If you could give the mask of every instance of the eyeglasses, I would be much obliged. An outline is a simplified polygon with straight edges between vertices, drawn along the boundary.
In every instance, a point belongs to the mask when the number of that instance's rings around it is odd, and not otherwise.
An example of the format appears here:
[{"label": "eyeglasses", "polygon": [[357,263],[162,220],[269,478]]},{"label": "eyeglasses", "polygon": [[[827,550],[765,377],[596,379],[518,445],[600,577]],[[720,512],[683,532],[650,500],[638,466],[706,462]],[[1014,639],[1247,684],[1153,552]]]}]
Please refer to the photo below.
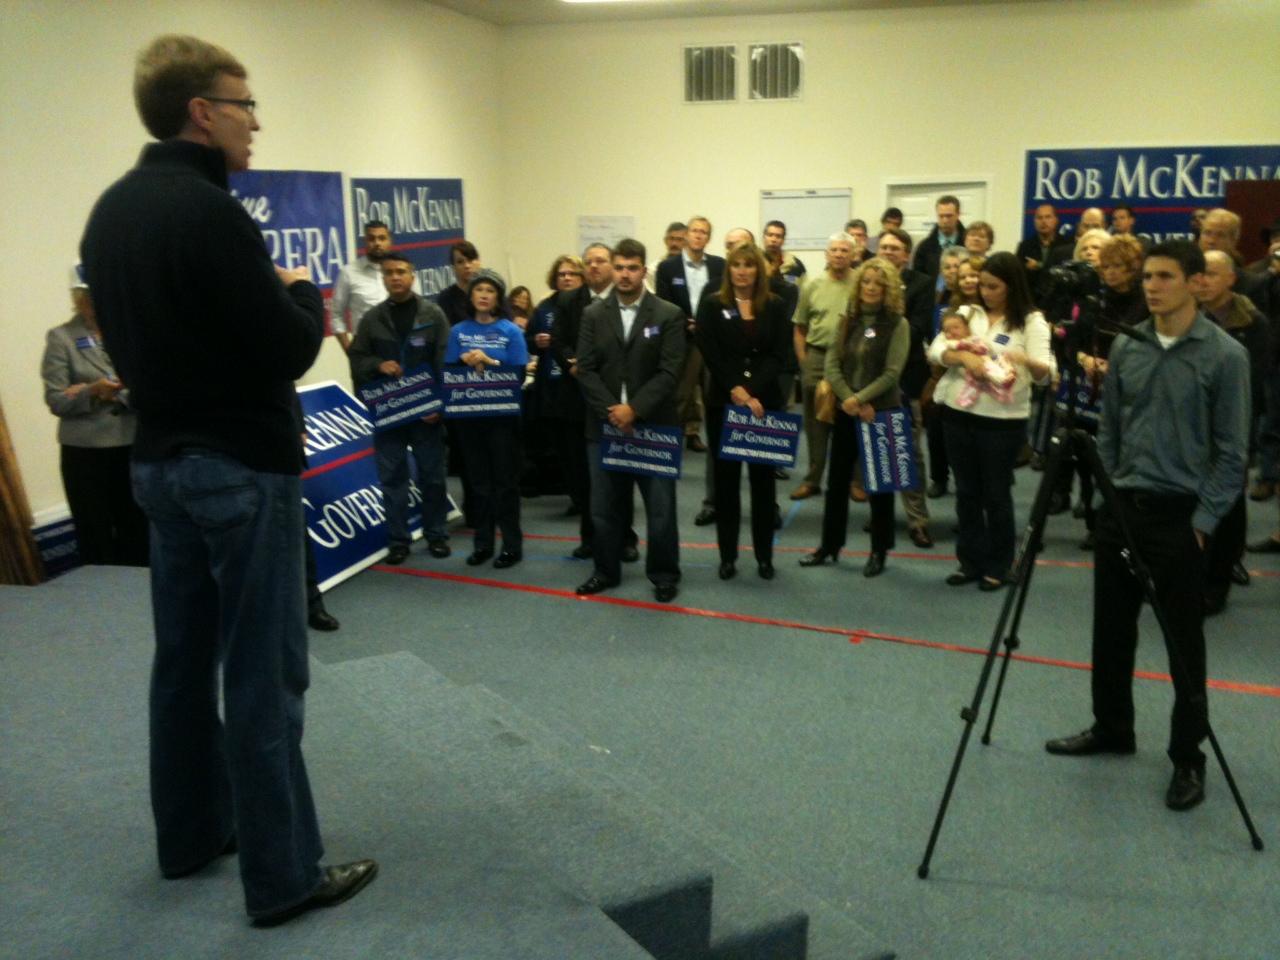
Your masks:
[{"label": "eyeglasses", "polygon": [[235,99],[206,96],[201,98],[210,102],[230,104],[242,107],[251,117],[255,114],[256,106],[256,101],[252,99]]}]

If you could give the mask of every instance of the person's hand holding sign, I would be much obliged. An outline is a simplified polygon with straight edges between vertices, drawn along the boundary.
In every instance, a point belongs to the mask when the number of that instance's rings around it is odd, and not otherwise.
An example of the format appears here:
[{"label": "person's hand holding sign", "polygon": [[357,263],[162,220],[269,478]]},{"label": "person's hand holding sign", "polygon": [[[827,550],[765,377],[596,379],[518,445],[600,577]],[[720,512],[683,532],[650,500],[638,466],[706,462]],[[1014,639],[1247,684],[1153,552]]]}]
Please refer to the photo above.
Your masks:
[{"label": "person's hand holding sign", "polygon": [[384,376],[395,377],[401,376],[403,371],[401,365],[396,360],[389,360],[381,363],[378,368]]},{"label": "person's hand holding sign", "polygon": [[735,386],[730,393],[730,398],[735,405],[746,406],[750,409],[752,416],[756,418],[762,418],[764,414],[764,409],[759,400],[751,396],[746,389],[740,386]]},{"label": "person's hand holding sign", "polygon": [[608,408],[608,418],[611,425],[629,434],[634,434],[635,415],[633,409],[627,404],[618,404]]}]

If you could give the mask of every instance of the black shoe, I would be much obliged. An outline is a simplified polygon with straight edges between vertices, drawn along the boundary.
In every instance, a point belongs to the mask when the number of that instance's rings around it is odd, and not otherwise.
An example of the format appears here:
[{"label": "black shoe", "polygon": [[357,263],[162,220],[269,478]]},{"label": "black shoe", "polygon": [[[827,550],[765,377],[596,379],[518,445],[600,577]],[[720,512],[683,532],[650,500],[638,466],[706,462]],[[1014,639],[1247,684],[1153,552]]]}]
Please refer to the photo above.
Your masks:
[{"label": "black shoe", "polygon": [[493,562],[494,569],[507,569],[519,563],[522,559],[522,552],[503,550]]},{"label": "black shoe", "polygon": [[957,571],[946,578],[945,583],[950,586],[959,586],[966,585],[980,579],[978,575],[974,574],[970,574],[963,571]]},{"label": "black shoe", "polygon": [[1084,539],[1079,544],[1079,548],[1082,550],[1090,551],[1094,550],[1094,536],[1093,531],[1088,531]]},{"label": "black shoe", "polygon": [[225,844],[218,851],[208,858],[193,866],[184,870],[173,872],[162,872],[162,876],[166,879],[181,879],[193,875],[223,856],[234,855],[238,850],[236,837],[233,833]]},{"label": "black shoe", "polygon": [[914,527],[909,530],[909,537],[914,545],[923,549],[931,549],[934,545],[933,539],[927,528],[923,527]]},{"label": "black shoe", "polygon": [[780,467],[775,467],[774,472],[775,480],[785,481],[790,479],[790,474],[788,470]]},{"label": "black shoe", "polygon": [[382,562],[387,565],[398,565],[404,562],[411,552],[407,545],[397,544],[390,547]]},{"label": "black shoe", "polygon": [[1057,515],[1067,511],[1070,505],[1069,495],[1058,492],[1051,495],[1048,511],[1049,515]]},{"label": "black shoe", "polygon": [[1251,575],[1241,562],[1237,561],[1233,566],[1230,573],[1230,578],[1233,583],[1240,586],[1248,586],[1251,581]]},{"label": "black shoe", "polygon": [[1205,799],[1203,765],[1192,762],[1175,763],[1174,772],[1165,799],[1166,806],[1171,810],[1180,811],[1190,810],[1201,803]]},{"label": "black shoe", "polygon": [[686,446],[691,450],[697,453],[705,453],[707,449],[706,445],[697,434],[686,436]]},{"label": "black shoe", "polygon": [[775,575],[775,571],[772,562],[763,562],[758,565],[758,574],[761,579],[768,580],[774,579]]},{"label": "black shoe", "polygon": [[1268,537],[1247,546],[1248,551],[1254,553],[1280,553],[1280,539],[1273,537]]},{"label": "black shoe", "polygon": [[636,544],[626,544],[621,551],[620,558],[623,563],[636,563],[640,558],[639,550]]},{"label": "black shoe", "polygon": [[1069,756],[1084,756],[1105,753],[1128,755],[1137,752],[1133,736],[1114,738],[1101,736],[1091,728],[1075,735],[1046,741],[1045,750],[1051,754]]},{"label": "black shoe", "polygon": [[1007,585],[1005,579],[994,579],[983,577],[978,584],[978,589],[983,592],[993,592],[1001,589]]},{"label": "black shoe", "polygon": [[948,485],[946,481],[940,482],[934,482],[929,485],[926,496],[931,499],[936,499],[945,496],[948,491]]},{"label": "black shoe", "polygon": [[354,897],[372,881],[378,872],[378,864],[372,860],[363,860],[347,864],[323,868],[321,885],[305,900],[283,911],[254,918],[253,925],[259,927],[274,927],[314,909],[336,906]]},{"label": "black shoe", "polygon": [[475,550],[472,554],[467,557],[465,562],[469,566],[478,566],[484,563],[493,557],[493,549],[487,550]]},{"label": "black shoe", "polygon": [[592,595],[614,587],[619,584],[615,581],[610,581],[599,575],[593,574],[589,579],[577,587],[575,591],[578,595]]},{"label": "black shoe", "polygon": [[724,561],[719,566],[718,573],[720,580],[728,580],[736,577],[736,565],[734,561]]},{"label": "black shoe", "polygon": [[327,632],[337,631],[340,627],[340,623],[336,618],[329,614],[321,603],[310,608],[308,616],[308,624],[310,628]]},{"label": "black shoe", "polygon": [[812,553],[801,558],[798,562],[801,567],[814,567],[823,565],[829,558],[838,563],[838,557],[835,553],[819,548]]},{"label": "black shoe", "polygon": [[678,593],[678,588],[676,584],[672,583],[659,583],[654,586],[654,596],[656,601],[662,603],[667,603],[674,599]]},{"label": "black shoe", "polygon": [[885,551],[872,551],[869,555],[863,571],[864,577],[870,578],[878,576],[884,571],[885,565]]},{"label": "black shoe", "polygon": [[441,559],[451,556],[451,548],[448,542],[442,539],[433,539],[428,542],[428,552],[434,558]]},{"label": "black shoe", "polygon": [[571,556],[576,559],[583,560],[592,558],[593,554],[593,549],[591,545],[586,543],[582,543],[572,551]]},{"label": "black shoe", "polygon": [[1028,443],[1024,442],[1023,446],[1019,452],[1015,460],[1015,469],[1026,465],[1035,461],[1038,455]]},{"label": "black shoe", "polygon": [[714,507],[707,506],[703,506],[699,512],[695,517],[694,522],[695,526],[706,526],[715,522],[716,514]]}]

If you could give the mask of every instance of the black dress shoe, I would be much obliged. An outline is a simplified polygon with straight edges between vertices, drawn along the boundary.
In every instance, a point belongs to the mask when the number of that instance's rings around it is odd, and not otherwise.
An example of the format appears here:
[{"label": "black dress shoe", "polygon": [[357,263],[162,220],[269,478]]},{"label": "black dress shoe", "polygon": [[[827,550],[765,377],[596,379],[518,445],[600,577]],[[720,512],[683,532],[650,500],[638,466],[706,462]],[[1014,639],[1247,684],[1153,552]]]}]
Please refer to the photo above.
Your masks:
[{"label": "black dress shoe", "polygon": [[589,579],[576,588],[575,593],[579,595],[593,595],[614,587],[618,585],[616,581],[611,581],[599,575],[592,575]]},{"label": "black dress shoe", "polygon": [[237,853],[238,847],[234,832],[227,841],[216,853],[192,867],[179,871],[162,872],[162,876],[166,879],[181,879],[195,874],[219,858]]},{"label": "black dress shoe", "polygon": [[775,575],[775,571],[772,562],[767,561],[762,563],[758,564],[758,574],[761,579],[768,580],[774,579]]},{"label": "black dress shoe", "polygon": [[674,599],[678,593],[678,588],[676,584],[672,583],[659,583],[654,586],[654,596],[656,601],[662,603],[667,603]]},{"label": "black dress shoe", "polygon": [[979,575],[967,573],[963,571],[957,571],[946,578],[945,583],[950,586],[959,586],[966,585],[980,579]]},{"label": "black dress shoe", "polygon": [[1048,509],[1049,515],[1057,515],[1066,512],[1070,506],[1069,496],[1061,493],[1053,493],[1051,497]]},{"label": "black dress shoe", "polygon": [[1233,566],[1230,573],[1230,578],[1233,583],[1240,586],[1248,586],[1251,581],[1251,575],[1241,562],[1237,561]]},{"label": "black dress shoe", "polygon": [[1247,546],[1248,551],[1254,553],[1280,553],[1280,539],[1273,537],[1268,537]]},{"label": "black dress shoe", "polygon": [[978,584],[978,589],[983,592],[992,592],[997,591],[1006,586],[1006,581],[1002,579],[994,579],[983,577]]},{"label": "black dress shoe", "polygon": [[923,527],[914,527],[909,530],[909,536],[914,545],[923,549],[930,549],[935,545],[932,537],[927,528]]},{"label": "black dress shoe", "polygon": [[1136,746],[1133,736],[1114,738],[1101,736],[1091,728],[1075,735],[1046,741],[1045,750],[1051,754],[1069,756],[1083,756],[1107,753],[1126,755],[1136,753]]},{"label": "black dress shoe", "polygon": [[399,544],[390,547],[382,562],[387,565],[398,565],[404,562],[409,555],[410,551],[408,545]]},{"label": "black dress shoe", "polygon": [[484,563],[493,557],[493,549],[487,550],[475,550],[472,554],[467,557],[465,562],[469,566],[478,566]]},{"label": "black dress shoe", "polygon": [[929,499],[936,499],[946,495],[948,491],[948,485],[945,481],[940,483],[936,482],[931,483],[926,494]]},{"label": "black dress shoe", "polygon": [[322,604],[310,608],[308,616],[308,625],[313,629],[328,632],[336,631],[341,627],[338,620],[326,611]]},{"label": "black dress shoe", "polygon": [[736,577],[736,565],[734,561],[723,561],[719,566],[718,573],[720,580],[728,580]]},{"label": "black dress shoe", "polygon": [[775,480],[785,481],[791,478],[788,470],[780,467],[775,467],[774,472]]},{"label": "black dress shoe", "polygon": [[1201,803],[1205,799],[1203,765],[1191,762],[1175,763],[1174,772],[1165,799],[1166,806],[1171,810],[1180,811],[1190,810]]},{"label": "black dress shoe", "polygon": [[377,874],[378,866],[374,860],[362,860],[343,865],[323,867],[321,885],[304,901],[285,910],[253,918],[253,924],[258,927],[274,927],[311,910],[335,906],[352,898],[367,886]]},{"label": "black dress shoe", "polygon": [[863,570],[864,577],[870,578],[878,576],[884,571],[885,565],[885,551],[872,551],[869,555]]},{"label": "black dress shoe", "polygon": [[433,539],[428,542],[428,552],[434,558],[441,559],[451,556],[451,548],[448,542],[442,539]]},{"label": "black dress shoe", "polygon": [[623,563],[634,563],[641,559],[637,545],[633,544],[626,544],[621,551],[620,558]]},{"label": "black dress shoe", "polygon": [[691,450],[697,453],[704,453],[707,449],[706,445],[697,434],[686,436],[686,446]]},{"label": "black dress shoe", "polygon": [[694,522],[695,526],[706,526],[715,522],[716,518],[716,513],[714,507],[707,506],[703,506],[695,517]]},{"label": "black dress shoe", "polygon": [[593,549],[590,544],[582,543],[571,552],[571,556],[576,559],[583,560],[592,558],[593,554]]},{"label": "black dress shoe", "polygon": [[823,548],[819,548],[812,553],[801,558],[798,562],[801,567],[814,567],[823,565],[829,558],[838,563],[838,555]]},{"label": "black dress shoe", "polygon": [[493,562],[494,569],[504,569],[509,568],[519,563],[522,559],[522,552],[503,550]]}]

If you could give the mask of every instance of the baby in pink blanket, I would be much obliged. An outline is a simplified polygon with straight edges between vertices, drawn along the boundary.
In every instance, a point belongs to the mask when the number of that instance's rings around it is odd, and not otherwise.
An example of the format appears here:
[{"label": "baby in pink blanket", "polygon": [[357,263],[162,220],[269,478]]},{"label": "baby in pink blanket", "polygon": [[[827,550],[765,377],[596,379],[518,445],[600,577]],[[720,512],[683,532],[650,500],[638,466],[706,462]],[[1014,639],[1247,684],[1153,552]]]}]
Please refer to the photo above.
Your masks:
[{"label": "baby in pink blanket", "polygon": [[964,384],[960,387],[955,400],[957,406],[964,408],[973,407],[980,394],[985,392],[999,403],[1010,403],[1017,372],[1005,356],[991,356],[989,344],[983,340],[971,337],[967,319],[959,314],[951,314],[943,319],[941,330],[947,339],[947,349],[971,352],[985,357],[980,378],[966,370]]}]

